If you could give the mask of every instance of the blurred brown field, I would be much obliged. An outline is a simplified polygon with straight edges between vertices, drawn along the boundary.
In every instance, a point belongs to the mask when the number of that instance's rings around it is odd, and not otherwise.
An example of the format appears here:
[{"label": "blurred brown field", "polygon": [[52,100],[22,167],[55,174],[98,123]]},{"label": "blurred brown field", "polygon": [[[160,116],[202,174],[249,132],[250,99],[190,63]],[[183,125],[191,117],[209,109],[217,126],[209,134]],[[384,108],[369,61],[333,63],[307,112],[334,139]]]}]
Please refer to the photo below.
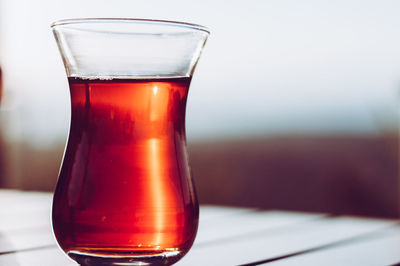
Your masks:
[{"label": "blurred brown field", "polygon": [[193,169],[201,203],[233,205],[255,207],[267,209],[276,209],[295,210],[330,213],[390,217],[398,216],[398,184],[397,177],[398,169],[397,165],[398,157],[397,150],[398,140],[395,134],[384,136],[302,136],[270,137],[192,144],[190,148]]}]

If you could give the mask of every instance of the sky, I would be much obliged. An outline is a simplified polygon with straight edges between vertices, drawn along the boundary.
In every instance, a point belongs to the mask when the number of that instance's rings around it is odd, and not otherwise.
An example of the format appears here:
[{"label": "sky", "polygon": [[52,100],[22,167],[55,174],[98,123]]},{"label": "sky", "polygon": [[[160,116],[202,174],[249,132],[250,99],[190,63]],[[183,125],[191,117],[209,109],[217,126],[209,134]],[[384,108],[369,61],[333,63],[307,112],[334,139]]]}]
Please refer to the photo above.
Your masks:
[{"label": "sky", "polygon": [[60,56],[49,26],[54,21],[67,18],[88,17],[120,17],[161,19],[191,22],[210,27],[211,34],[195,72],[189,95],[187,110],[187,133],[189,140],[212,138],[227,138],[260,135],[303,134],[377,134],[397,127],[400,89],[400,1],[311,0],[299,1],[294,0],[208,1],[125,1],[85,0],[56,1],[0,0],[0,64],[4,73],[5,100],[0,108],[1,130],[9,139],[29,141],[38,145],[50,145],[65,139],[68,131],[69,115],[68,85]]}]

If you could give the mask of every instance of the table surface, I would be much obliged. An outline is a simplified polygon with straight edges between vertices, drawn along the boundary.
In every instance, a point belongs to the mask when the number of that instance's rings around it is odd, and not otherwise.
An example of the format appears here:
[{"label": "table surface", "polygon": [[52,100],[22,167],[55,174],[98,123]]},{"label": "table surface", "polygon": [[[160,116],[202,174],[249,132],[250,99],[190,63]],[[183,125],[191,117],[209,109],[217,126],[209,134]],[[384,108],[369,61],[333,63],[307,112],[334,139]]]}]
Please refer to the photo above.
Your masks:
[{"label": "table surface", "polygon": [[[263,211],[252,209],[215,206],[200,206],[200,224],[196,240],[191,250],[177,265],[294,265],[392,265],[400,262],[400,225],[398,220],[382,219],[371,219],[359,217],[331,216],[323,214],[277,211]],[[50,193],[31,192],[24,192],[13,190],[0,190],[0,265],[16,266],[70,266],[77,265],[65,255],[58,247],[52,234],[50,222],[50,212],[52,196]]]}]

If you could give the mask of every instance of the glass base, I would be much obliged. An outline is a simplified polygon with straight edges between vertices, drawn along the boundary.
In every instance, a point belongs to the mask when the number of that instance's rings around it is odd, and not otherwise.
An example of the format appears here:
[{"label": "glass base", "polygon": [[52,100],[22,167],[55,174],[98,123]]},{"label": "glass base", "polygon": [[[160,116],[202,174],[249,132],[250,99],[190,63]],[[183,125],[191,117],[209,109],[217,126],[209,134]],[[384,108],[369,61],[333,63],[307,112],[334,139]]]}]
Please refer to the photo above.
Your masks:
[{"label": "glass base", "polygon": [[92,252],[86,252],[70,250],[67,254],[82,266],[117,266],[158,265],[171,265],[178,261],[186,253],[179,250],[155,251],[126,252],[107,254],[107,252],[98,252],[100,251]]}]

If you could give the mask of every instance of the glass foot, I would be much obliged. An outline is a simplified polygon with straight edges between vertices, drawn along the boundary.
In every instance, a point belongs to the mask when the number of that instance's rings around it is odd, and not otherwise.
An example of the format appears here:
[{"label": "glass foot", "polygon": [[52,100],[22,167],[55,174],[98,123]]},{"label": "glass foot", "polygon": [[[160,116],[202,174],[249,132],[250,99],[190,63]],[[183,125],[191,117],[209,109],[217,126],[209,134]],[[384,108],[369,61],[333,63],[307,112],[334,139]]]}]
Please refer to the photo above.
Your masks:
[{"label": "glass foot", "polygon": [[131,253],[119,254],[94,253],[77,251],[69,251],[67,254],[82,266],[121,266],[164,265],[171,265],[178,261],[186,252],[176,250],[172,251],[144,251]]}]

